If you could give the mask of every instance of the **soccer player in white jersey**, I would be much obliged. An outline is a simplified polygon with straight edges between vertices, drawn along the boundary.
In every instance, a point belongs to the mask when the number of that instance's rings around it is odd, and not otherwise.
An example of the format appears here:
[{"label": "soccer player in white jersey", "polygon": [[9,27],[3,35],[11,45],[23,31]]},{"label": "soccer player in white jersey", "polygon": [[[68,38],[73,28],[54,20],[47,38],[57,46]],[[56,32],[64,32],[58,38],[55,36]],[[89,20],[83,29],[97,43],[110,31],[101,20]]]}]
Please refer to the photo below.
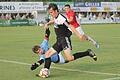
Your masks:
[{"label": "soccer player in white jersey", "polygon": [[68,61],[72,61],[82,57],[89,56],[95,60],[95,61],[97,60],[97,56],[95,55],[91,49],[89,49],[83,52],[79,52],[72,54],[71,53],[72,48],[71,41],[70,36],[71,38],[72,32],[67,28],[70,28],[79,38],[80,36],[78,32],[77,32],[75,28],[71,27],[71,24],[70,26],[66,18],[67,17],[65,17],[61,14],[59,12],[57,5],[53,3],[51,3],[50,5],[49,3],[48,12],[54,19],[55,20],[50,21],[44,25],[46,26],[44,27],[48,28],[48,25],[54,23],[54,28],[56,36],[56,41],[54,45],[50,48],[49,49],[45,54],[45,63],[44,68],[48,70],[50,69],[51,61],[51,56],[55,54],[56,52],[58,53],[62,51],[64,52],[65,57]]}]

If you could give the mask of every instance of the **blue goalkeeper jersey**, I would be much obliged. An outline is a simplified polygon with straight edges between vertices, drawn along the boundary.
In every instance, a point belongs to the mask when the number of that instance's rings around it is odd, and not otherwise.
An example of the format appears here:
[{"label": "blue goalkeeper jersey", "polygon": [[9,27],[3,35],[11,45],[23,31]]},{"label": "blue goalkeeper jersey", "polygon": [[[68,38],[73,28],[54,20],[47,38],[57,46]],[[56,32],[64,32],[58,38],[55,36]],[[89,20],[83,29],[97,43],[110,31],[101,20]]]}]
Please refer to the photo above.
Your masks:
[{"label": "blue goalkeeper jersey", "polygon": [[[40,57],[40,61],[41,59],[45,60],[45,55],[44,55],[48,50],[49,49],[48,40],[44,39],[43,41],[39,46],[43,49],[43,53],[39,55]],[[58,54],[57,53],[51,56],[51,62],[57,62],[59,58],[58,59]]]},{"label": "blue goalkeeper jersey", "polygon": [[48,40],[44,39],[42,43],[41,42],[40,46],[44,51],[45,54],[48,50],[49,49]]}]

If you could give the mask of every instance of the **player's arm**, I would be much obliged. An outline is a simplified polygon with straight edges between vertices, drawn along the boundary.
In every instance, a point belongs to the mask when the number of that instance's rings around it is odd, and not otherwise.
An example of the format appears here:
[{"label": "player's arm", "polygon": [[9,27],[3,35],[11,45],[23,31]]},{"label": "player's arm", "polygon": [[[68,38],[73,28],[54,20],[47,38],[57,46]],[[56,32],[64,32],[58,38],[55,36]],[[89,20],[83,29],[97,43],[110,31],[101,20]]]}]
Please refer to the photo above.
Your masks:
[{"label": "player's arm", "polygon": [[34,70],[38,67],[43,63],[44,63],[44,60],[42,59],[38,61],[37,62],[32,64],[31,66],[31,70]]},{"label": "player's arm", "polygon": [[51,20],[47,23],[45,24],[49,25],[54,23],[54,20],[53,19]]},{"label": "player's arm", "polygon": [[50,21],[45,24],[44,28],[46,29],[50,28],[47,26],[54,23],[54,19],[53,17]]},{"label": "player's arm", "polygon": [[47,39],[48,40],[50,35],[50,31],[48,27],[45,31],[45,39]]}]

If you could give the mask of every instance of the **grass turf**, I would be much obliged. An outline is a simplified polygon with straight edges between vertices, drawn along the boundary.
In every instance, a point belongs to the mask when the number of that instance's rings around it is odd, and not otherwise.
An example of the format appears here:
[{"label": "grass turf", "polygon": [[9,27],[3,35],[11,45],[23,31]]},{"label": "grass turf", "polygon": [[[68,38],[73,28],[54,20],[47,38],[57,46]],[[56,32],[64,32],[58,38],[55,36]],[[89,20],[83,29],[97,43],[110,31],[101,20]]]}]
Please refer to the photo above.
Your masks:
[{"label": "grass turf", "polygon": [[[72,52],[73,54],[78,51],[83,51],[89,48],[93,49],[97,55],[98,57],[98,61],[96,62],[94,61],[89,57],[82,58],[75,61],[71,62],[70,63],[61,65],[57,64],[52,64],[51,69],[51,76],[44,80],[103,80],[112,78],[116,78],[116,80],[119,80],[120,78],[120,53],[120,24],[98,24],[96,25],[82,25],[83,29],[84,29],[85,33],[91,36],[95,39],[100,43],[100,49],[96,49],[91,43],[87,42],[82,42],[74,35],[73,34],[72,39],[73,50]],[[42,78],[36,77],[35,74],[39,72],[40,68],[44,65],[42,65],[34,71],[31,71],[30,68],[30,64],[37,61],[39,57],[37,55],[33,57],[32,58],[32,53],[31,49],[35,44],[39,44],[43,39],[44,35],[44,31],[43,28],[34,26],[32,27],[0,27],[0,80],[42,80]],[[53,30],[51,27],[50,46],[55,43],[55,35]],[[18,62],[27,63],[25,64],[15,63]],[[17,61],[15,62],[9,62],[11,61]],[[8,61],[3,61],[3,60],[7,60]]]}]

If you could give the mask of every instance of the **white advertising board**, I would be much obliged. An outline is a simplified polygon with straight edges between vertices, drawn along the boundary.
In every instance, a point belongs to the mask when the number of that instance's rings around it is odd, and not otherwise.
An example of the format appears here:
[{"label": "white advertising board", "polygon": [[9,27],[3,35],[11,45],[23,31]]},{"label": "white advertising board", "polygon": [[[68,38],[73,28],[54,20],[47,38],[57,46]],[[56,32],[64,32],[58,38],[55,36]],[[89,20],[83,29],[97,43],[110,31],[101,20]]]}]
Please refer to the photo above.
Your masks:
[{"label": "white advertising board", "polygon": [[43,2],[0,2],[0,13],[10,13],[21,12],[19,13],[27,12],[31,12],[35,10],[43,10],[44,9],[43,6]]}]

